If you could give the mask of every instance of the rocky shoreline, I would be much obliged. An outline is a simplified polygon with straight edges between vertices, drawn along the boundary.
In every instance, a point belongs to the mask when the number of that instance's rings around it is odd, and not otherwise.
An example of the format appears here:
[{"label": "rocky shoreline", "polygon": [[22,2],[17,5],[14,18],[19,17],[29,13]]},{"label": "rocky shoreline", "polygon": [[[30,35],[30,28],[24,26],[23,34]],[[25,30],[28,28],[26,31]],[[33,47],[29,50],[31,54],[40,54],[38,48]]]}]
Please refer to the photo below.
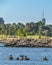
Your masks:
[{"label": "rocky shoreline", "polygon": [[22,38],[21,39],[9,40],[11,41],[7,40],[0,40],[0,43],[4,43],[4,47],[48,47],[52,48],[52,39],[48,38],[42,39],[28,39],[24,38],[26,39]]}]

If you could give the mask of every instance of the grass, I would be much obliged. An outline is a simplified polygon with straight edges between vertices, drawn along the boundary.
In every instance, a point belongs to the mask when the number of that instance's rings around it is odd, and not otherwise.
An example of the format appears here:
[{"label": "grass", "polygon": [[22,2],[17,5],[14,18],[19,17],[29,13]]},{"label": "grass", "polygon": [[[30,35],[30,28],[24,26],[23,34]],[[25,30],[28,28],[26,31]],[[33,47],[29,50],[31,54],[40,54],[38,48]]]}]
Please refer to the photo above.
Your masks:
[{"label": "grass", "polygon": [[[22,38],[34,39],[39,39],[39,35],[28,36],[24,37],[16,36],[17,37],[7,35],[7,36],[3,34],[4,35],[0,35],[0,40],[6,39],[7,40],[13,40],[19,38],[17,39]],[[46,36],[41,36],[42,39],[48,38],[52,39],[52,37]]]}]

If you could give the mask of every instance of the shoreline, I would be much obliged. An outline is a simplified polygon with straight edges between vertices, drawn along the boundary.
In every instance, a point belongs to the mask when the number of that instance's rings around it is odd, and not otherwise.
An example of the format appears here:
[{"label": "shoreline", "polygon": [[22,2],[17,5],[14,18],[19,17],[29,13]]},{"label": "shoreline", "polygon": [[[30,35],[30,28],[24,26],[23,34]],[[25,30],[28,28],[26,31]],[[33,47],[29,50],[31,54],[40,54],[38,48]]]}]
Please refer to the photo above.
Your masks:
[{"label": "shoreline", "polygon": [[0,46],[0,47],[11,48],[52,48],[52,47],[35,47],[37,46],[32,47],[28,47],[27,45],[27,47],[23,46],[25,47],[20,46],[22,47],[18,46],[19,47],[13,46]]},{"label": "shoreline", "polygon": [[4,45],[4,47],[33,47],[40,48],[38,47],[42,48],[40,47],[45,48],[52,48],[52,39],[48,38],[44,39],[30,39],[24,38],[26,39],[22,38],[20,39],[14,39],[10,40],[12,39],[8,40],[4,39],[6,40],[0,40],[0,43],[3,43]]}]

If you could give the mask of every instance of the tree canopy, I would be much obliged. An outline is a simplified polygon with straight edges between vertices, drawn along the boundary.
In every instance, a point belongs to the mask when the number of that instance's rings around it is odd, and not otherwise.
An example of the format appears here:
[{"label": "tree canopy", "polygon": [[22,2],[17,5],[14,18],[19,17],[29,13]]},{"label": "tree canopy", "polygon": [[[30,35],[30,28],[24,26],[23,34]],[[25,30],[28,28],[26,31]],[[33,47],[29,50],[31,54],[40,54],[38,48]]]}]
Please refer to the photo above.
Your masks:
[{"label": "tree canopy", "polygon": [[17,23],[9,24],[5,24],[1,25],[0,30],[0,34],[11,35],[23,36],[30,35],[37,35],[35,34],[42,36],[40,35],[52,36],[52,25],[45,25],[41,22],[43,21],[39,21],[35,23],[34,22],[26,23],[25,25],[22,23],[15,24]]}]

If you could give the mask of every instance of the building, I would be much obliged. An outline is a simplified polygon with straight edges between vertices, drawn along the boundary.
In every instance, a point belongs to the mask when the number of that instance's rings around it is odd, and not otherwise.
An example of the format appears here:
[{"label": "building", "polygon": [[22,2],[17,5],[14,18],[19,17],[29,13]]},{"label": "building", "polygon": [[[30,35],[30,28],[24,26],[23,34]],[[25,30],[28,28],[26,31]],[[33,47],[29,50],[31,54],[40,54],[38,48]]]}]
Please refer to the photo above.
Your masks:
[{"label": "building", "polygon": [[43,12],[42,18],[42,22],[45,26],[46,23],[46,20],[44,16],[44,10]]},{"label": "building", "polygon": [[46,19],[44,18],[43,17],[42,22],[45,26],[46,22]]},{"label": "building", "polygon": [[4,25],[4,21],[3,18],[0,17],[0,27],[3,23]]}]

